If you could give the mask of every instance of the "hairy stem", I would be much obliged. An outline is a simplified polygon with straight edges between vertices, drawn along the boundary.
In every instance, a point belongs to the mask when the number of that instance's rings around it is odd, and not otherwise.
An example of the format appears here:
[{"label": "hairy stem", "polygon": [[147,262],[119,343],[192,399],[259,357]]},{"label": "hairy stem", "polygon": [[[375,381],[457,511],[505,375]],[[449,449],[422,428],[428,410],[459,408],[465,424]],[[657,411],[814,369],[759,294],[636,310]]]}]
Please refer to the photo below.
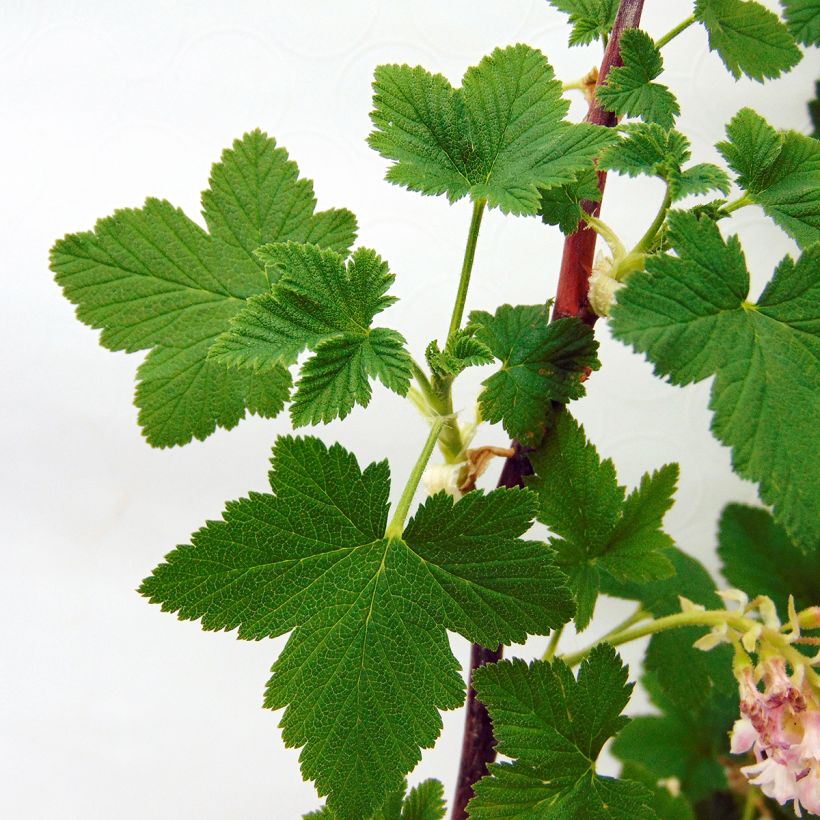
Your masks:
[{"label": "hairy stem", "polygon": [[453,310],[448,333],[448,337],[460,329],[464,311],[472,271],[479,232],[486,203],[486,199],[479,199],[474,202],[471,222],[462,267],[457,295]]},{"label": "hairy stem", "polygon": [[659,49],[667,44],[690,26],[696,22],[696,17],[693,15],[688,17],[664,35],[655,41],[655,46]]},{"label": "hairy stem", "polygon": [[643,236],[635,246],[632,252],[646,253],[664,222],[672,200],[672,196],[669,185],[667,184],[664,197],[660,207],[652,223]]},{"label": "hairy stem", "polygon": [[419,483],[435,446],[444,423],[444,419],[436,419],[433,423],[421,453],[411,473],[407,483],[398,502],[393,516],[384,535],[389,538],[393,537],[397,538],[402,535],[406,518]]},{"label": "hairy stem", "polygon": [[[451,820],[467,820],[466,806],[473,794],[473,785],[487,773],[487,765],[495,759],[495,742],[489,717],[483,706],[475,700],[475,694],[470,684],[459,775],[452,807]],[[565,241],[564,250],[552,319],[575,316],[592,325],[597,317],[588,307],[587,294],[595,246],[596,232],[584,227]],[[639,26],[644,0],[621,0],[611,35],[607,43],[599,72],[598,85],[605,82],[610,68],[622,64],[619,45],[622,30]],[[499,486],[513,487],[524,485],[524,478],[533,472],[529,460],[517,442],[512,442],[516,454],[506,461],[499,480]],[[595,99],[586,117],[587,122],[613,127],[617,122],[616,115],[603,110]],[[474,644],[471,658],[470,681],[474,670],[484,663],[487,650]],[[600,203],[586,202],[582,204],[586,211],[596,216],[600,213]],[[598,172],[599,189],[603,192],[606,180],[605,172]],[[501,647],[491,654],[495,660],[501,657]]]}]

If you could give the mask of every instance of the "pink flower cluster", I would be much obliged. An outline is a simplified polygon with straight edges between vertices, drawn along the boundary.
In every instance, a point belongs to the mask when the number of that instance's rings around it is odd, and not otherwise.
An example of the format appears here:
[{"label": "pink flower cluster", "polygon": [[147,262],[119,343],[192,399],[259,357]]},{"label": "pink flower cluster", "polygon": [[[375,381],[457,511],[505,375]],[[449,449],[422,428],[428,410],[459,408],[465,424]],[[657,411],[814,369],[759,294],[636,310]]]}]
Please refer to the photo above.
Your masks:
[{"label": "pink flower cluster", "polygon": [[751,784],[759,787],[764,794],[782,805],[793,800],[795,813],[801,817],[801,806],[813,814],[820,814],[820,706],[800,666],[793,677],[789,677],[783,659],[776,656],[761,663],[764,691],[760,692],[756,672],[750,664],[739,671],[742,717],[735,723],[731,736],[731,752],[737,754],[753,751],[757,762],[740,768]]}]

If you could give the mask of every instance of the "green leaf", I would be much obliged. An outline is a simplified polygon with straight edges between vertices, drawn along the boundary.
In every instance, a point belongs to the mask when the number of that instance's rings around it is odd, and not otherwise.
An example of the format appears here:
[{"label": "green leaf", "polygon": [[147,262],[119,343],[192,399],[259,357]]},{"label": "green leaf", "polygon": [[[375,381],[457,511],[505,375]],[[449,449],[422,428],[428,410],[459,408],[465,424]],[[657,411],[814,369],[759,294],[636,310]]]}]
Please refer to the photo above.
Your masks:
[{"label": "green leaf", "polygon": [[714,791],[727,788],[726,772],[720,760],[729,754],[728,733],[739,713],[737,694],[730,696],[716,694],[699,704],[689,703],[677,704],[663,695],[652,674],[645,676],[642,682],[657,707],[662,711],[661,715],[634,717],[613,742],[612,753],[627,764],[638,764],[659,778],[673,777],[679,779],[683,791],[693,803],[708,797]]},{"label": "green leaf", "polygon": [[816,139],[820,139],[820,81],[815,82],[815,91],[814,98],[810,100],[808,104],[809,112],[812,124],[812,137]]},{"label": "green leaf", "polygon": [[820,46],[820,0],[779,0],[783,8],[786,26],[796,41],[807,46]]},{"label": "green leaf", "polygon": [[672,201],[676,201],[690,195],[706,194],[712,191],[719,191],[724,194],[728,194],[730,187],[730,182],[728,176],[724,170],[710,163],[699,163],[684,170],[678,175],[673,175],[670,180],[670,190],[672,194]]},{"label": "green leaf", "polygon": [[742,73],[757,81],[777,77],[782,73],[787,72],[800,61],[802,55],[787,27],[781,22],[777,15],[753,0],[695,0],[695,17],[704,24],[708,32],[710,50],[717,51],[730,73],[737,79]]},{"label": "green leaf", "polygon": [[818,556],[816,550],[808,555],[801,553],[791,542],[785,530],[776,523],[767,510],[730,503],[724,510],[720,519],[718,552],[723,562],[722,572],[730,584],[745,591],[751,598],[765,594],[774,600],[783,621],[788,617],[787,605],[789,594],[793,595],[798,610],[815,605],[820,601],[820,574],[817,570]]},{"label": "green leaf", "polygon": [[596,96],[604,108],[621,116],[639,117],[648,122],[653,122],[667,129],[671,128],[680,111],[676,98],[665,85],[651,82],[663,72],[663,60],[660,52],[649,35],[638,29],[627,29],[621,34],[620,51],[624,66],[614,67],[609,71],[605,84],[596,90]]},{"label": "green leaf", "polygon": [[[433,779],[427,779],[407,792],[407,783],[390,795],[382,808],[373,815],[372,820],[443,820],[446,810],[443,795],[443,787],[440,781]],[[325,806],[304,816],[304,820],[335,820],[336,814],[329,808]]]},{"label": "green leaf", "polygon": [[410,790],[404,802],[401,815],[401,820],[443,820],[446,810],[443,794],[443,785],[438,780],[428,779]]},{"label": "green leaf", "polygon": [[659,780],[652,772],[643,765],[633,762],[628,762],[622,767],[621,776],[626,779],[636,781],[640,783],[652,792],[652,798],[650,805],[658,817],[664,820],[695,820],[695,815],[689,802],[683,794],[674,794],[671,785]]},{"label": "green leaf", "polygon": [[673,575],[673,567],[664,553],[664,548],[672,545],[671,539],[660,529],[664,515],[671,505],[678,474],[678,465],[667,465],[655,473],[644,475],[638,488],[627,497],[625,488],[618,484],[614,467],[609,459],[602,461],[595,448],[586,438],[583,429],[568,412],[560,412],[540,448],[529,456],[536,475],[527,484],[539,494],[538,519],[555,534],[550,543],[557,550],[559,563],[570,576],[578,607],[575,623],[577,630],[585,629],[591,618],[600,583],[600,574],[607,573],[622,581],[644,582]]},{"label": "green leaf", "polygon": [[793,131],[778,132],[757,113],[746,107],[739,111],[727,126],[728,141],[718,143],[717,148],[738,176],[737,183],[747,190],[750,199],[761,206],[769,216],[804,248],[820,240],[820,141]]},{"label": "green leaf", "polygon": [[486,345],[474,337],[477,328],[473,325],[469,325],[450,335],[443,351],[439,347],[435,340],[428,345],[425,352],[426,359],[434,377],[443,378],[454,378],[469,367],[491,364],[494,359],[492,353]]},{"label": "green leaf", "polygon": [[412,373],[404,338],[394,330],[371,327],[374,316],[396,300],[385,294],[395,278],[384,261],[372,250],[359,248],[346,263],[342,255],[310,245],[290,243],[264,246],[258,254],[280,277],[269,292],[249,300],[245,308],[232,319],[230,328],[211,346],[210,361],[261,371],[292,364],[303,348],[314,350],[314,354],[304,365],[290,412],[294,425],[316,424],[347,416],[355,404],[367,406],[371,397],[370,378],[376,378],[393,391],[405,396]]},{"label": "green leaf", "polygon": [[619,4],[617,0],[549,0],[550,4],[559,10],[569,15],[569,22],[572,27],[569,39],[569,46],[581,45],[590,43],[597,39],[605,39],[609,34],[614,24]]},{"label": "green leaf", "polygon": [[551,401],[565,403],[586,393],[582,381],[587,368],[598,370],[597,347],[591,328],[573,317],[550,322],[547,305],[516,306],[503,305],[492,315],[483,311],[474,311],[470,317],[470,323],[477,325],[476,338],[487,346],[503,366],[483,383],[484,389],[478,398],[483,419],[494,423],[501,422],[510,436],[530,445],[536,444],[542,437],[552,411]]},{"label": "green leaf", "polygon": [[[727,646],[720,646],[706,653],[692,647],[696,640],[708,632],[708,627],[687,627],[661,632],[652,636],[645,656],[644,667],[653,674],[658,686],[668,698],[684,707],[688,704],[696,707],[710,697],[715,687],[722,692],[729,693],[737,689],[731,670],[731,649]],[[680,595],[709,609],[723,608],[725,602],[717,595],[714,581],[706,570],[697,560],[673,546],[662,551],[674,568],[674,575],[647,583],[623,582],[609,576],[602,576],[601,591],[607,595],[639,601],[643,610],[658,618],[680,612]]]},{"label": "green leaf", "polygon": [[582,662],[577,679],[562,661],[526,663],[518,659],[485,666],[476,671],[474,683],[478,697],[488,710],[500,753],[514,759],[514,763],[491,764],[489,775],[477,783],[474,797],[468,807],[471,820],[488,820],[492,818],[620,818],[656,818],[649,806],[650,792],[636,783],[597,776],[594,766],[604,743],[629,722],[621,713],[629,700],[633,685],[627,682],[627,669],[611,647],[602,643]]},{"label": "green leaf", "polygon": [[252,296],[267,291],[271,283],[252,251],[261,243],[291,239],[309,241],[345,252],[355,238],[356,220],[348,210],[314,213],[316,203],[311,181],[298,178],[298,170],[285,151],[262,132],[254,131],[235,141],[212,170],[209,189],[201,195],[208,233],[167,202],[148,198],[144,208],[121,210],[98,222],[94,231],[69,235],[55,243],[51,253],[51,267],[67,298],[77,305],[77,315],[84,323],[101,330],[100,342],[110,350],[151,351],[139,369],[136,402],[143,431],[150,445],[165,447],[207,437],[218,426],[234,427],[248,410],[265,415],[276,415],[288,397],[291,376],[280,366],[265,374],[238,373],[206,359],[210,345]]},{"label": "green leaf", "polygon": [[465,687],[448,643],[446,628],[484,645],[523,641],[528,634],[546,634],[572,617],[572,600],[551,551],[545,544],[520,540],[534,516],[535,498],[529,491],[509,490],[470,494],[457,504],[444,493],[431,497],[419,508],[400,539],[386,537],[390,470],[384,461],[361,471],[354,457],[337,444],[329,448],[317,439],[284,437],[277,440],[270,479],[272,494],[255,494],[227,505],[222,521],[209,523],[192,537],[191,545],[177,547],[143,584],[140,592],[183,619],[199,619],[206,630],[238,630],[238,637],[253,640],[292,632],[286,647],[274,665],[265,698],[267,708],[286,709],[280,723],[286,745],[304,747],[300,757],[304,778],[312,780],[340,820],[368,818],[419,761],[420,750],[433,744],[442,727],[438,710],[462,706]]},{"label": "green leaf", "polygon": [[684,170],[682,166],[690,158],[690,145],[688,139],[678,131],[665,129],[655,123],[631,123],[621,127],[625,138],[603,150],[599,163],[600,169],[611,170],[633,177],[641,174],[659,177],[668,183],[673,202],[690,194],[706,193],[711,190],[718,190],[726,194],[730,188],[727,174],[712,164],[699,164]]},{"label": "green leaf", "polygon": [[820,382],[818,331],[820,327],[820,279],[815,275],[820,263],[820,245],[807,250],[796,264],[786,256],[756,304],[748,303],[749,276],[737,237],[724,241],[714,223],[684,212],[673,212],[669,217],[669,238],[678,256],[660,255],[647,258],[646,272],[634,274],[620,292],[612,314],[613,334],[649,357],[659,375],[667,375],[673,384],[684,385],[715,375],[709,407],[714,411],[712,430],[719,440],[732,448],[733,467],[740,476],[759,482],[761,498],[774,507],[775,515],[800,547],[820,542],[817,513],[820,464],[805,442],[814,440],[818,426],[817,386]]},{"label": "green leaf", "polygon": [[579,174],[575,182],[542,190],[541,195],[540,213],[543,223],[557,225],[564,234],[568,235],[574,233],[578,228],[580,221],[584,214],[583,201],[600,202],[602,194],[599,187],[597,174],[593,168]]},{"label": "green leaf", "polygon": [[375,128],[368,140],[371,147],[393,162],[385,178],[414,191],[430,195],[446,194],[451,203],[469,194],[473,201],[486,200],[489,207],[498,207],[507,214],[538,214],[540,189],[572,182],[580,171],[591,168],[598,151],[613,139],[609,129],[587,124],[571,124],[564,120],[570,104],[562,97],[562,86],[542,52],[522,44],[496,50],[464,74],[462,89],[454,89],[442,75],[432,75],[422,68],[387,64],[376,69],[374,87],[374,111],[370,114]]}]

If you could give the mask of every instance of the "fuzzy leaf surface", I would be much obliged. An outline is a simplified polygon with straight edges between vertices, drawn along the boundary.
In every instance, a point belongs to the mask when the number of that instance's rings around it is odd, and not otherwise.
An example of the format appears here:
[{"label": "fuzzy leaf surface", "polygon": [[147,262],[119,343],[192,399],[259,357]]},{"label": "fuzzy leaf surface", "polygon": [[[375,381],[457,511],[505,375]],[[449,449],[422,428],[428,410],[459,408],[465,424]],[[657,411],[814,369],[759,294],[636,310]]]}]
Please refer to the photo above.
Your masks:
[{"label": "fuzzy leaf surface", "polygon": [[820,46],[820,0],[779,0],[783,8],[786,26],[796,41],[807,46]]},{"label": "fuzzy leaf surface", "polygon": [[655,123],[629,123],[621,128],[624,138],[603,151],[598,165],[602,169],[615,171],[620,174],[634,177],[640,175],[658,176],[667,183],[674,202],[687,195],[705,193],[711,190],[718,190],[725,194],[729,192],[730,186],[728,177],[723,170],[714,165],[703,163],[684,169],[683,165],[691,156],[689,141],[683,134],[673,129],[668,131]]},{"label": "fuzzy leaf surface", "polygon": [[165,200],[148,199],[143,208],[121,210],[97,223],[93,232],[71,234],[53,245],[50,265],[67,298],[77,306],[78,319],[101,331],[100,342],[110,350],[151,351],[138,371],[136,402],[143,431],[150,445],[165,447],[207,437],[219,426],[231,428],[249,411],[274,416],[285,405],[291,381],[283,367],[272,368],[265,374],[238,373],[206,359],[210,346],[250,297],[270,289],[268,277],[253,252],[261,243],[291,239],[346,251],[355,238],[356,220],[348,210],[315,211],[316,202],[310,180],[299,179],[297,166],[274,140],[258,130],[236,140],[212,169],[209,188],[201,196],[208,233]]},{"label": "fuzzy leaf surface", "polygon": [[559,10],[569,15],[569,22],[572,27],[569,39],[570,46],[589,44],[597,39],[602,39],[608,35],[614,24],[618,7],[618,0],[549,0],[550,4]]},{"label": "fuzzy leaf surface", "polygon": [[654,473],[644,475],[638,488],[627,496],[625,488],[618,484],[614,466],[610,459],[601,460],[594,446],[587,440],[583,429],[568,412],[560,412],[539,449],[529,456],[536,475],[527,483],[539,496],[538,520],[545,524],[554,535],[550,543],[557,552],[559,563],[570,578],[578,607],[575,623],[578,630],[584,629],[591,619],[600,586],[601,573],[607,573],[622,581],[645,582],[671,576],[674,571],[664,549],[672,545],[671,539],[661,528],[664,515],[671,506],[678,475],[678,465],[667,465]]},{"label": "fuzzy leaf surface", "polygon": [[599,187],[597,174],[593,168],[579,174],[575,182],[542,190],[540,208],[539,212],[543,222],[557,226],[566,235],[574,233],[577,229],[585,211],[582,205],[583,201],[597,202],[601,200],[601,191]]},{"label": "fuzzy leaf surface", "polygon": [[374,128],[368,144],[392,163],[385,177],[390,181],[426,195],[446,194],[451,203],[466,196],[513,214],[538,214],[539,189],[572,182],[578,173],[591,167],[594,156],[613,139],[607,128],[564,121],[570,104],[562,97],[562,86],[542,52],[522,44],[496,50],[464,74],[461,88],[455,90],[443,76],[405,65],[386,65],[376,68],[372,118]]},{"label": "fuzzy leaf surface", "polygon": [[820,245],[812,246],[796,263],[787,257],[782,260],[756,305],[748,302],[749,276],[738,238],[723,239],[714,223],[685,212],[673,212],[669,218],[669,239],[678,256],[657,255],[647,259],[647,271],[631,277],[612,312],[613,334],[647,356],[659,375],[667,375],[672,383],[682,386],[715,375],[709,407],[714,411],[712,431],[719,440],[732,448],[733,467],[740,476],[759,482],[761,498],[774,507],[775,516],[800,546],[807,547],[820,543],[817,512],[820,464],[806,443],[813,440],[820,421],[817,396],[820,385],[820,276]]},{"label": "fuzzy leaf surface", "polygon": [[717,148],[737,175],[737,183],[745,188],[752,201],[760,205],[769,216],[804,248],[820,240],[820,141],[794,131],[778,132],[761,116],[748,107],[739,111],[726,127],[728,140],[718,144]]},{"label": "fuzzy leaf surface", "polygon": [[359,820],[372,815],[420,759],[420,749],[432,746],[441,729],[439,710],[462,706],[465,689],[447,639],[447,628],[485,645],[521,641],[529,634],[544,634],[570,619],[573,611],[572,599],[548,545],[521,540],[535,513],[535,497],[527,491],[497,490],[489,494],[471,493],[457,504],[444,493],[429,498],[418,510],[400,538],[386,538],[390,470],[384,461],[361,470],[354,456],[337,444],[329,448],[317,439],[285,437],[276,442],[270,478],[272,494],[256,493],[228,505],[221,521],[212,521],[192,536],[191,544],[175,549],[143,584],[141,593],[183,619],[200,620],[206,630],[238,630],[238,637],[251,640],[292,633],[272,672],[265,696],[266,707],[285,710],[280,723],[286,745],[304,747],[300,757],[304,778],[312,780],[340,820]]},{"label": "fuzzy leaf surface", "polygon": [[663,71],[663,61],[660,51],[647,33],[638,29],[627,29],[621,34],[620,51],[624,66],[610,68],[605,84],[596,90],[596,96],[604,108],[621,116],[639,117],[648,122],[654,122],[666,129],[670,129],[681,110],[676,99],[667,86],[653,82]]},{"label": "fuzzy leaf surface", "polygon": [[598,369],[597,343],[590,328],[578,319],[568,318],[550,322],[547,305],[517,306],[503,305],[493,315],[483,311],[474,311],[469,321],[478,327],[474,336],[487,346],[495,358],[501,362],[501,368],[481,384],[485,387],[479,397],[481,416],[492,423],[501,422],[510,436],[532,446],[540,441],[551,415],[551,401],[564,403],[582,396],[586,392],[581,380],[586,368]]},{"label": "fuzzy leaf surface", "polygon": [[367,406],[371,397],[370,379],[377,378],[387,387],[403,396],[407,392],[411,376],[410,359],[403,336],[394,330],[371,327],[374,317],[396,300],[386,294],[395,277],[389,272],[387,264],[374,251],[359,247],[346,262],[342,255],[313,245],[287,243],[264,246],[258,253],[268,267],[278,272],[278,279],[268,292],[248,301],[244,309],[233,318],[229,329],[216,340],[209,354],[212,361],[258,372],[292,364],[305,347],[315,352],[304,364],[290,410],[294,425],[316,424],[347,416],[355,404]]},{"label": "fuzzy leaf surface", "polygon": [[743,74],[760,82],[787,72],[799,62],[802,55],[787,27],[776,14],[753,0],[695,0],[695,16],[708,29],[710,50],[717,51],[728,71],[737,79]]},{"label": "fuzzy leaf surface", "polygon": [[647,804],[652,794],[638,783],[602,777],[595,773],[595,764],[604,743],[623,729],[629,719],[620,714],[629,700],[633,684],[627,683],[627,668],[609,645],[598,645],[581,664],[577,679],[563,662],[507,660],[480,668],[475,673],[475,687],[479,698],[488,708],[500,754],[514,759],[512,763],[490,764],[490,773],[475,786],[475,796],[468,807],[472,820],[490,820],[495,818],[550,819],[583,817],[595,820],[657,817]]}]

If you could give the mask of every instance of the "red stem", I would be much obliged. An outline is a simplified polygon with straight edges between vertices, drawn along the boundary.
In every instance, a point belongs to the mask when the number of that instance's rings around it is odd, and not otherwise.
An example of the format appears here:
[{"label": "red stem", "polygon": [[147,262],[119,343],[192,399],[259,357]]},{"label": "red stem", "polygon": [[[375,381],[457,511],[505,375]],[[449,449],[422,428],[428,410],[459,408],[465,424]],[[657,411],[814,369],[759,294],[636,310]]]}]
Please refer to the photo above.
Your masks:
[{"label": "red stem", "polygon": [[[476,698],[471,684],[474,670],[487,663],[494,663],[502,658],[503,645],[494,650],[474,644],[472,648],[466,712],[460,766],[451,815],[452,820],[467,820],[467,804],[472,797],[474,784],[488,773],[488,766],[496,757],[495,742],[490,719],[486,709]],[[552,318],[577,317],[592,326],[597,318],[589,307],[587,298],[589,277],[591,273],[597,234],[585,227],[566,238],[565,242]],[[644,0],[621,0],[615,23],[599,71],[598,86],[604,82],[611,67],[622,65],[619,46],[621,33],[625,29],[639,27]],[[524,486],[524,478],[533,472],[526,454],[517,442],[512,443],[517,454],[506,460],[497,486],[507,487]],[[611,127],[618,123],[615,115],[602,109],[596,99],[590,106],[586,119],[590,123]],[[602,204],[586,201],[582,205],[588,213],[598,216]],[[598,184],[603,196],[607,174],[599,171]]]},{"label": "red stem", "polygon": [[[593,263],[597,234],[585,226],[565,239],[558,284],[552,318],[578,317],[591,326],[597,318],[588,305],[588,283]],[[619,46],[621,33],[625,29],[638,27],[645,0],[622,0],[600,68],[596,88],[605,82],[611,67],[622,65]],[[605,111],[595,98],[585,118],[586,122],[613,128],[618,122],[615,114]],[[599,216],[602,202],[584,201],[581,206],[593,216]],[[606,172],[598,172],[598,184],[603,197],[606,181]]]}]

